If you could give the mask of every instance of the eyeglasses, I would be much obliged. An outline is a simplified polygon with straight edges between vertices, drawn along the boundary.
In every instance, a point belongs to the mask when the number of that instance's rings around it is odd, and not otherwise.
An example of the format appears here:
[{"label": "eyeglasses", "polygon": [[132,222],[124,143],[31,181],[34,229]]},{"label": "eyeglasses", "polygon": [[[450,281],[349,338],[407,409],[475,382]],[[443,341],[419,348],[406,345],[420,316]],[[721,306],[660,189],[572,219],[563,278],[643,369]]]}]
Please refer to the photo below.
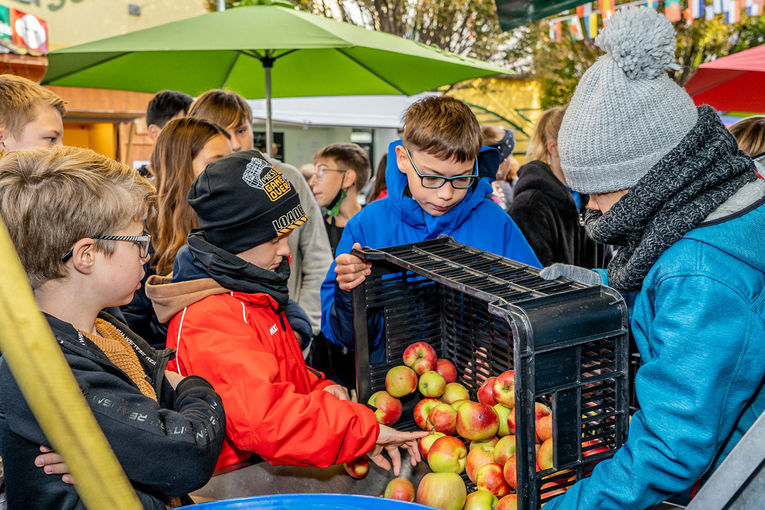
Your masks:
[{"label": "eyeglasses", "polygon": [[347,169],[342,169],[336,168],[334,169],[323,166],[317,166],[315,176],[318,181],[323,181],[326,176],[326,172],[332,172],[343,173],[347,172]]},{"label": "eyeglasses", "polygon": [[416,166],[408,149],[405,146],[404,148],[411,164],[418,176],[420,177],[422,186],[426,188],[433,189],[441,188],[448,180],[454,189],[465,189],[470,187],[473,183],[475,179],[479,177],[478,173],[477,158],[475,162],[475,173],[470,175],[463,175],[450,177],[446,177],[438,175],[434,175],[422,174]]},{"label": "eyeglasses", "polygon": [[[117,236],[111,235],[93,236],[92,239],[102,240],[121,241],[133,242],[139,247],[139,257],[143,259],[148,256],[151,243],[151,236],[148,234],[140,236]],[[61,258],[62,262],[68,261],[73,255],[73,247]]]}]

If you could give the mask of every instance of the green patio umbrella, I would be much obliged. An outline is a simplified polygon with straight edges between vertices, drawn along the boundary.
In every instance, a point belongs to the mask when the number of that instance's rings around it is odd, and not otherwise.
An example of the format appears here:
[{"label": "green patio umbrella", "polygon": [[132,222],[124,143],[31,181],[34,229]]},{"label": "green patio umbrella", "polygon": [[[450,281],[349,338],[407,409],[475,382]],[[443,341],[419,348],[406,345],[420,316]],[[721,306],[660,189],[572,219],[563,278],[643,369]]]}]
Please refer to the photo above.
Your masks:
[{"label": "green patio umbrella", "polygon": [[385,33],[370,30],[277,5],[262,5],[238,8],[203,15],[51,52],[43,84],[154,92],[163,89],[173,89],[196,95],[213,88],[229,88],[248,98],[267,98],[267,147],[270,151],[272,138],[270,97],[390,94],[410,95],[468,79],[508,72],[504,69]]}]

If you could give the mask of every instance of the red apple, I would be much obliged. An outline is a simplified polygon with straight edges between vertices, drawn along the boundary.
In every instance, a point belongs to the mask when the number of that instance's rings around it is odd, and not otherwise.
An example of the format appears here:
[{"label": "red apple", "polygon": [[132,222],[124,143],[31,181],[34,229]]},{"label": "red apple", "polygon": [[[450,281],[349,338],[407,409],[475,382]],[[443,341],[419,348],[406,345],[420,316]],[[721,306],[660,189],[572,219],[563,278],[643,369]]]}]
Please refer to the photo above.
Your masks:
[{"label": "red apple", "polygon": [[444,394],[446,383],[443,377],[435,371],[426,371],[421,376],[419,380],[419,385],[418,385],[420,393],[425,397],[437,398]]},{"label": "red apple", "polygon": [[542,443],[537,453],[537,463],[541,470],[549,469],[553,467],[553,443],[552,439],[548,439]]},{"label": "red apple", "polygon": [[349,462],[344,463],[344,468],[347,474],[353,478],[357,479],[361,479],[365,477],[368,473],[370,465],[369,460],[366,456],[362,456]]},{"label": "red apple", "polygon": [[402,405],[400,401],[386,392],[381,390],[372,394],[368,401],[369,406],[376,408],[375,414],[378,422],[385,425],[392,425],[396,423],[402,414]]},{"label": "red apple", "polygon": [[404,365],[400,365],[392,368],[387,372],[385,380],[385,387],[389,394],[394,397],[399,398],[412,393],[417,389],[418,381],[417,374],[410,368]]},{"label": "red apple", "polygon": [[469,444],[469,449],[471,450],[478,447],[482,447],[487,446],[493,449],[499,440],[498,436],[490,439],[482,441],[471,441]]},{"label": "red apple", "polygon": [[436,366],[435,370],[442,376],[447,383],[456,382],[457,378],[457,372],[455,367],[453,363],[448,360],[444,359],[437,359]]},{"label": "red apple", "polygon": [[445,434],[440,432],[433,432],[423,437],[418,440],[418,447],[423,459],[426,459],[430,448],[435,440],[441,437],[445,437]]},{"label": "red apple", "polygon": [[[539,424],[541,419],[547,416],[551,416],[552,412],[550,408],[543,403],[539,402],[535,402],[535,430],[539,430]],[[544,441],[537,433],[536,438],[539,443]],[[552,436],[551,421],[550,422],[550,437]],[[547,433],[544,430],[543,433]]]},{"label": "red apple", "polygon": [[437,356],[433,348],[427,342],[417,342],[408,346],[403,353],[403,361],[405,365],[413,369],[419,375],[431,370],[435,370],[437,361]]},{"label": "red apple", "polygon": [[441,473],[448,472],[459,474],[464,471],[466,462],[467,450],[463,442],[457,438],[452,436],[445,436],[435,440],[429,450],[427,457],[427,461],[432,471]]},{"label": "red apple", "polygon": [[489,464],[494,462],[493,453],[493,448],[489,446],[482,446],[482,447],[470,449],[466,458],[465,470],[470,480],[474,483],[476,482],[475,476],[478,469],[484,465]]},{"label": "red apple", "polygon": [[513,408],[515,403],[514,384],[514,370],[508,370],[499,375],[495,381],[492,387],[493,396],[496,402],[504,405],[510,408]]},{"label": "red apple", "polygon": [[548,439],[552,439],[552,414],[543,416],[536,421],[536,432],[537,438],[539,442],[543,442]]},{"label": "red apple", "polygon": [[457,412],[448,404],[440,403],[432,408],[428,416],[428,430],[441,432],[448,435],[454,435],[456,432],[456,422]]},{"label": "red apple", "polygon": [[[593,448],[593,446],[602,444],[600,440],[592,440],[582,443],[582,459],[604,452],[608,452],[609,448],[602,446],[597,446]],[[599,461],[595,463],[596,465]]]},{"label": "red apple", "polygon": [[509,494],[509,495],[502,497],[498,502],[494,510],[517,510],[517,494]]},{"label": "red apple", "polygon": [[504,479],[502,466],[495,463],[490,463],[479,468],[476,474],[476,485],[479,490],[484,490],[489,492],[500,498],[510,493],[510,488]]},{"label": "red apple", "polygon": [[469,392],[462,384],[454,382],[450,382],[446,384],[444,392],[441,398],[442,401],[446,403],[451,404],[459,400],[469,400]]},{"label": "red apple", "polygon": [[384,497],[388,499],[393,499],[402,501],[413,502],[415,498],[415,489],[413,483],[408,479],[398,477],[400,478],[395,478],[388,483],[384,492]]},{"label": "red apple", "polygon": [[511,456],[515,455],[516,449],[516,439],[514,435],[507,435],[500,439],[494,449],[494,462],[503,466]]},{"label": "red apple", "polygon": [[486,440],[494,437],[497,433],[499,424],[497,415],[491,407],[477,402],[468,402],[460,407],[457,413],[457,420],[456,425],[458,434],[468,440]]},{"label": "red apple", "polygon": [[509,434],[516,434],[515,419],[515,409],[511,409],[509,414],[508,415],[507,419],[507,423]]},{"label": "red apple", "polygon": [[507,407],[501,404],[495,404],[493,408],[499,419],[498,434],[500,437],[505,436],[509,434],[514,434],[514,426],[513,428],[513,432],[510,431],[509,426],[509,417],[514,414],[514,410]]},{"label": "red apple", "polygon": [[542,485],[540,489],[541,497],[545,499],[553,497],[565,493],[567,489],[560,485],[563,481],[557,482],[549,482]]},{"label": "red apple", "polygon": [[497,403],[493,396],[493,385],[497,377],[489,377],[479,388],[477,395],[478,401],[486,405],[493,406]]},{"label": "red apple", "polygon": [[439,400],[431,398],[426,398],[419,401],[416,405],[413,412],[414,420],[417,426],[423,430],[427,430],[427,421],[430,411],[441,402]]},{"label": "red apple", "polygon": [[508,485],[513,489],[517,489],[517,473],[516,456],[514,455],[508,459],[504,465],[503,470],[503,475]]},{"label": "red apple", "polygon": [[468,494],[463,510],[494,510],[498,500],[496,496],[486,491],[480,490]]},{"label": "red apple", "polygon": [[417,503],[426,505],[445,510],[461,510],[465,504],[466,498],[466,490],[465,485],[461,477],[455,473],[428,473],[421,480],[417,490],[416,499]]}]

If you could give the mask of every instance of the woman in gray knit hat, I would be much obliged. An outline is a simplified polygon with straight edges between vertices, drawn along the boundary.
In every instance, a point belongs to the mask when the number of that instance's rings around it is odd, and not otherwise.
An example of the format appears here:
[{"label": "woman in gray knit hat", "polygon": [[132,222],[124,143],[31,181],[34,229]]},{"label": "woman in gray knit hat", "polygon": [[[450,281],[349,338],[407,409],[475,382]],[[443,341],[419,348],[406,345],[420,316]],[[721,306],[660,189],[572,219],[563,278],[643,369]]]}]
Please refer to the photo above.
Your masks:
[{"label": "woman in gray knit hat", "polygon": [[687,496],[713,471],[765,408],[765,257],[765,181],[757,179],[752,161],[738,146],[710,106],[695,107],[689,95],[669,78],[665,70],[674,68],[675,35],[671,23],[652,9],[638,8],[616,12],[595,42],[606,53],[583,75],[562,123],[558,140],[562,169],[572,189],[591,196],[585,223],[588,234],[596,241],[621,246],[606,270],[596,272],[571,266],[553,265],[543,271],[543,277],[567,276],[590,283],[604,283],[621,291],[630,304],[631,329],[643,360],[634,384],[641,409],[632,417],[627,442],[611,459],[598,464],[591,476],[573,485],[565,494],[548,502],[546,510],[647,508],[674,495]]}]

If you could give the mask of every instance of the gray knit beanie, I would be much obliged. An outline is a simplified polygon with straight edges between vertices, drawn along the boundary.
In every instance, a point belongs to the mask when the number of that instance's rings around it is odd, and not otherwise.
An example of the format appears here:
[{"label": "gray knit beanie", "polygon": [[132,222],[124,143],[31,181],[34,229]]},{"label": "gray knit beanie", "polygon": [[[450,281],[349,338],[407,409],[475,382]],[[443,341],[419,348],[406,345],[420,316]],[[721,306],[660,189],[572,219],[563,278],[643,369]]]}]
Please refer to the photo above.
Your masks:
[{"label": "gray knit beanie", "polygon": [[613,15],[594,43],[605,52],[583,75],[564,116],[557,140],[562,169],[569,186],[580,193],[604,193],[631,188],[695,126],[698,113],[690,96],[667,75],[666,70],[674,68],[675,32],[669,20],[651,8],[639,7],[620,11]]}]

